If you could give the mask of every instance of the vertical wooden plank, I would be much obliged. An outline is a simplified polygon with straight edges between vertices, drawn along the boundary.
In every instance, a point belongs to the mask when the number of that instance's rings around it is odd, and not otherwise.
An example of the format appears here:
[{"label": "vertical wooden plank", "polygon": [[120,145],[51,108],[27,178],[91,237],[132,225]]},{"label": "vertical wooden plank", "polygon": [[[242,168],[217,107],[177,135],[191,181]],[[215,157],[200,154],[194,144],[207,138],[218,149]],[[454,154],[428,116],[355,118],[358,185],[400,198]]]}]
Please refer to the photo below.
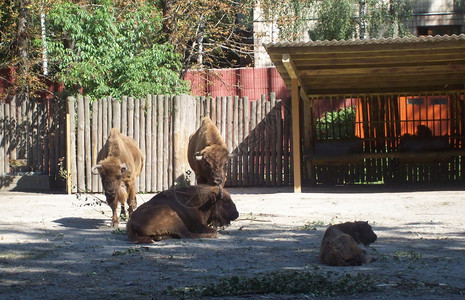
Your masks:
[{"label": "vertical wooden plank", "polygon": [[157,192],[157,163],[158,165],[157,158],[157,96],[152,94],[151,112],[152,110],[151,119],[151,126],[152,124],[151,133],[151,148],[149,154],[152,158],[150,169],[151,175],[151,192]]},{"label": "vertical wooden plank", "polygon": [[209,97],[210,105],[211,110],[210,117],[213,123],[213,124],[217,124],[217,103],[216,99]]},{"label": "vertical wooden plank", "polygon": [[127,136],[128,128],[128,100],[126,96],[124,96],[122,97],[121,108],[121,132],[122,134]]},{"label": "vertical wooden plank", "polygon": [[220,97],[216,97],[215,99],[216,105],[216,121],[215,125],[219,128],[221,127],[222,111],[222,101]]},{"label": "vertical wooden plank", "polygon": [[270,178],[271,170],[271,146],[272,148],[271,142],[272,138],[271,133],[271,120],[270,116],[271,106],[271,102],[266,100],[265,105],[265,114],[264,118],[265,126],[264,130],[265,136],[264,144],[265,146],[263,150],[264,150],[265,154],[264,158],[265,164],[265,182],[267,186],[271,185],[271,176]]},{"label": "vertical wooden plank", "polygon": [[265,100],[262,96],[261,99],[257,101],[257,130],[258,136],[257,140],[258,156],[258,167],[257,171],[258,177],[258,184],[262,186],[264,183],[264,141],[265,138],[264,133],[265,126],[264,121],[264,112]]},{"label": "vertical wooden plank", "polygon": [[112,98],[112,103],[111,101],[112,109],[112,128],[117,128],[121,133],[121,103],[117,100],[119,99]]},{"label": "vertical wooden plank", "polygon": [[239,99],[238,97],[238,127],[237,146],[236,144],[237,150],[237,164],[238,180],[238,184],[239,186],[243,186],[243,172],[244,174],[243,165],[243,156],[244,152],[242,148],[244,140],[244,117],[243,119],[244,111],[244,100],[243,98]]},{"label": "vertical wooden plank", "polygon": [[[139,131],[140,129],[140,99],[135,97],[134,102],[134,117],[133,134],[133,138],[140,149]],[[140,192],[140,180],[141,176],[139,175],[136,180],[135,187],[136,185],[136,192]],[[145,156],[144,159],[145,161]]]},{"label": "vertical wooden plank", "polygon": [[107,98],[102,98],[102,127],[103,125],[102,130],[103,141],[102,146],[103,146],[107,139],[109,131],[108,124],[108,103]]},{"label": "vertical wooden plank", "polygon": [[85,123],[84,118],[85,118],[84,111],[84,102],[83,98],[80,94],[77,99],[77,192],[85,192],[85,166],[84,155],[85,157],[84,148],[85,150],[84,143],[85,143],[84,138]]},{"label": "vertical wooden plank", "polygon": [[[139,111],[140,111],[139,116],[139,146],[142,151],[144,158],[144,162],[147,158],[147,156],[145,144],[145,109],[146,103],[145,98],[141,98],[140,100]],[[145,164],[143,169],[142,167],[142,171],[139,177],[140,177],[139,186],[139,192],[146,192],[146,187],[145,183],[146,173]]]},{"label": "vertical wooden plank", "polygon": [[5,103],[4,110],[5,115],[4,122],[4,134],[5,134],[3,138],[4,140],[3,145],[4,143],[4,169],[5,173],[9,173],[10,171],[10,165],[9,161],[10,159],[10,155],[9,151],[11,134],[10,128],[11,124],[11,120],[10,105],[6,104]]},{"label": "vertical wooden plank", "polygon": [[284,109],[283,134],[283,139],[284,151],[283,155],[284,173],[284,185],[291,185],[291,177],[290,166],[291,162],[290,157],[291,155],[290,148],[291,116],[291,101],[285,99],[283,109]]},{"label": "vertical wooden plank", "polygon": [[152,181],[152,153],[153,155],[152,146],[152,95],[148,94],[146,101],[146,115],[145,113],[146,119],[145,138],[146,158],[144,163],[145,169],[145,192],[152,192],[152,187],[151,185]]},{"label": "vertical wooden plank", "polygon": [[5,108],[5,103],[4,101],[0,101],[0,174],[2,174],[6,173],[5,166],[5,138],[6,138],[5,131],[5,111],[4,106]]},{"label": "vertical wooden plank", "polygon": [[[226,138],[226,142],[228,150],[231,152],[233,148],[233,135],[232,131],[233,119],[233,100],[231,96],[229,96],[225,99],[227,99],[227,103],[226,122],[226,133],[225,131]],[[232,182],[232,176],[231,172],[232,168],[231,167],[234,163],[232,157],[230,160],[229,158],[227,181],[233,184],[236,182]]]},{"label": "vertical wooden plank", "polygon": [[85,124],[84,135],[84,144],[85,171],[85,189],[87,192],[91,191],[92,179],[92,175],[91,171],[92,165],[91,157],[92,159],[91,150],[91,128],[90,101],[89,97],[85,97],[83,102],[84,108],[84,120]]},{"label": "vertical wooden plank", "polygon": [[[69,102],[67,102],[66,125],[66,174],[70,174],[71,168],[71,133],[70,135],[71,127],[71,123],[69,111]],[[72,190],[72,184],[70,176],[68,175],[66,178],[66,190],[68,194],[71,194]]]},{"label": "vertical wooden plank", "polygon": [[283,159],[282,154],[283,156],[283,134],[282,130],[283,126],[282,113],[282,101],[277,101],[275,108],[276,108],[275,112],[276,124],[276,176],[276,184],[280,187],[283,183],[282,170],[283,164],[282,166]]},{"label": "vertical wooden plank", "polygon": [[243,161],[243,167],[242,169],[243,173],[242,178],[243,176],[243,185],[246,186],[250,185],[249,163],[250,149],[249,145],[250,135],[250,106],[248,97],[243,97],[243,121],[244,137],[241,149]]},{"label": "vertical wooden plank", "polygon": [[16,96],[13,96],[10,102],[10,114],[9,129],[10,127],[9,134],[10,139],[9,144],[9,159],[12,160],[16,160],[17,158],[17,139],[16,141],[17,133],[17,123],[16,102]]},{"label": "vertical wooden plank", "polygon": [[205,116],[210,118],[211,120],[211,100],[210,102],[211,98],[209,97],[203,97],[205,98],[204,102],[205,100]]},{"label": "vertical wooden plank", "polygon": [[[39,156],[42,151],[41,146],[41,138],[38,133],[39,127],[40,126],[39,122],[39,118],[40,110],[39,103],[35,101],[30,101],[31,107],[30,106],[31,115],[31,130],[31,147],[32,157],[31,159],[32,171],[36,172],[40,172],[41,165],[41,161],[39,160]],[[0,152],[1,154],[1,149]]]},{"label": "vertical wooden plank", "polygon": [[197,116],[196,121],[195,125],[197,129],[198,128],[200,127],[200,121],[202,117],[201,110],[202,103],[202,99],[201,97],[197,97],[196,100],[197,105],[196,106],[196,114],[198,117]]},{"label": "vertical wooden plank", "polygon": [[238,109],[239,98],[238,96],[234,96],[232,106],[233,106],[233,110],[232,115],[233,113],[232,122],[232,138],[231,136],[232,143],[232,147],[229,151],[235,154],[234,158],[229,160],[232,162],[231,175],[231,183],[235,186],[237,186],[238,174],[238,121],[239,107]]},{"label": "vertical wooden plank", "polygon": [[277,174],[276,165],[277,142],[276,135],[277,131],[276,129],[277,125],[276,114],[276,98],[275,93],[271,92],[270,95],[270,111],[269,115],[270,121],[270,158],[271,162],[270,167],[270,177],[271,175],[270,181],[273,186],[277,185],[276,177],[277,179],[276,172]]},{"label": "vertical wooden plank", "polygon": [[34,159],[33,145],[33,141],[34,135],[33,133],[32,114],[34,107],[35,102],[31,100],[28,101],[23,104],[26,108],[26,129],[25,127],[26,133],[25,137],[26,139],[26,150],[25,157],[27,160],[28,166],[30,166],[32,171],[35,171],[33,157]]},{"label": "vertical wooden plank", "polygon": [[[104,129],[103,131],[104,123],[104,99],[100,99],[98,102],[98,116],[97,137],[97,148],[99,152],[101,148],[102,148],[105,142],[106,142],[104,138]],[[101,182],[102,181],[98,180],[98,191],[100,194],[103,190],[103,187]]]},{"label": "vertical wooden plank", "polygon": [[173,177],[175,181],[174,184],[178,183],[178,177],[182,175],[183,172],[182,167],[182,147],[181,142],[182,144],[181,130],[182,130],[181,126],[182,122],[181,107],[181,96],[174,96],[173,109],[172,115],[173,117],[173,142],[172,146],[173,156]]},{"label": "vertical wooden plank", "polygon": [[157,99],[157,154],[156,158],[157,172],[157,186],[156,184],[157,191],[161,191],[163,188],[164,163],[163,150],[165,146],[163,143],[163,131],[164,127],[163,122],[164,122],[163,118],[164,114],[163,115],[164,96],[158,94]]},{"label": "vertical wooden plank", "polygon": [[134,123],[135,107],[135,102],[133,97],[129,97],[128,100],[128,130],[127,134],[130,138],[134,139]]},{"label": "vertical wooden plank", "polygon": [[[99,102],[95,101],[92,104],[92,115],[91,138],[91,143],[92,147],[91,152],[91,164],[96,166],[97,162],[97,158],[98,152],[100,149],[98,147],[98,142],[99,138],[98,133],[98,103]],[[91,192],[94,193],[98,192],[98,190],[99,176],[91,174],[92,181],[91,186]]]},{"label": "vertical wooden plank", "polygon": [[219,127],[220,131],[220,133],[225,141],[226,141],[226,120],[227,114],[226,116],[227,110],[227,102],[226,97],[222,97],[221,100],[222,103],[221,108],[221,126]]},{"label": "vertical wooden plank", "polygon": [[258,185],[258,171],[257,140],[258,136],[257,127],[257,107],[258,101],[250,101],[251,109],[251,114],[250,112],[251,117],[250,138],[249,147],[250,147],[249,170],[249,181],[251,185]]},{"label": "vertical wooden plank", "polygon": [[170,117],[169,119],[171,104],[171,97],[167,95],[164,98],[164,110],[163,114],[164,118],[163,127],[163,168],[164,172],[163,181],[163,185],[162,190],[167,189],[173,181],[172,178],[172,161],[170,148],[171,148],[169,144],[170,140]]},{"label": "vertical wooden plank", "polygon": [[108,135],[113,125],[113,107],[112,103],[114,102],[111,96],[110,96],[108,97],[107,98],[107,110],[108,108],[107,115],[107,133]]},{"label": "vertical wooden plank", "polygon": [[40,107],[41,111],[39,118],[40,121],[39,134],[41,142],[40,147],[39,155],[40,167],[41,165],[40,171],[44,174],[49,171],[48,170],[47,164],[48,160],[48,157],[46,157],[47,152],[48,154],[47,138],[46,136],[48,135],[47,128],[47,122],[48,104],[47,100],[46,100],[40,103]]},{"label": "vertical wooden plank", "polygon": [[74,194],[77,190],[77,174],[76,151],[76,129],[74,125],[75,115],[75,101],[74,97],[68,97],[68,108],[70,124],[69,132],[70,138],[70,156],[69,154],[70,162],[70,170],[67,171],[70,177],[71,175],[72,191]]}]

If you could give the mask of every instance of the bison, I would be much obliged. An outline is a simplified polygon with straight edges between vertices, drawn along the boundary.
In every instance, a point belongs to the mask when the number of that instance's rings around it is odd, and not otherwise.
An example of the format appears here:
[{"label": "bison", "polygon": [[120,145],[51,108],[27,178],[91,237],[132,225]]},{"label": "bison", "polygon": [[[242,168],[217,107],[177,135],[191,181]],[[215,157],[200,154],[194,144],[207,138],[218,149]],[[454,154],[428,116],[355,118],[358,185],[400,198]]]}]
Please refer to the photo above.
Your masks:
[{"label": "bison", "polygon": [[158,194],[135,210],[128,222],[126,227],[126,231],[129,239],[137,243],[150,243],[164,239],[175,238],[215,238],[217,235],[216,227],[229,225],[231,221],[237,219],[239,215],[235,205],[227,191],[223,190],[221,186],[215,186],[201,185],[199,186],[191,186],[169,189]]},{"label": "bison", "polygon": [[446,151],[451,149],[450,145],[447,137],[443,136],[433,136],[430,128],[424,125],[417,125],[417,130],[415,134],[411,135],[407,133],[401,136],[398,148],[398,152],[416,152],[441,151]]},{"label": "bison", "polygon": [[126,201],[129,207],[129,217],[137,207],[137,203],[135,195],[135,181],[141,172],[143,165],[143,155],[141,151],[134,140],[124,135],[116,128],[112,128],[105,144],[99,152],[97,158],[97,164],[92,169],[92,173],[100,175],[104,191],[105,191],[106,201],[113,211],[111,226],[118,227],[117,205],[121,203],[121,216],[126,214],[124,205]]},{"label": "bison", "polygon": [[348,222],[328,227],[324,235],[320,248],[319,259],[322,263],[333,266],[355,266],[370,262],[372,259],[365,251],[358,246],[361,243],[366,246],[376,241],[377,237],[368,223],[369,222],[358,221],[354,222]]},{"label": "bison", "polygon": [[201,125],[197,131],[190,136],[188,146],[188,161],[191,168],[195,174],[197,184],[218,185],[224,186],[226,178],[228,159],[233,156],[229,154],[229,151],[215,124],[207,117],[202,119]]}]

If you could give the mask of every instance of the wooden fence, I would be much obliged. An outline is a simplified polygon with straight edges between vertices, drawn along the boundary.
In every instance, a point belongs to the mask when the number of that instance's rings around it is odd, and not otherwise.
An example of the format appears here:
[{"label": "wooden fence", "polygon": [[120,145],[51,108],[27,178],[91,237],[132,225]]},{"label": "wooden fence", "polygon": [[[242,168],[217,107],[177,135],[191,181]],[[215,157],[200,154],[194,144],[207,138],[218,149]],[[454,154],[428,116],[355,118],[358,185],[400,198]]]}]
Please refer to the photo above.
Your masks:
[{"label": "wooden fence", "polygon": [[4,102],[0,102],[0,175],[5,174],[16,174],[21,173],[50,175],[53,177],[57,176],[63,168],[62,163],[66,155],[65,124],[65,102],[46,99],[40,102],[34,100],[22,101],[13,97],[8,103]]},{"label": "wooden fence", "polygon": [[49,99],[39,102],[32,100],[21,102],[14,98],[8,103],[0,102],[0,175],[15,175],[25,172],[30,175],[48,175],[64,189],[68,177],[71,192],[103,192],[99,176],[91,174],[91,168],[96,162],[97,154],[106,140],[111,127],[117,127],[124,134],[133,138],[145,154],[145,165],[137,183],[138,192],[154,192],[163,190],[175,184],[194,178],[187,161],[187,146],[189,137],[200,125],[202,116],[209,116],[217,126],[232,153],[236,154],[229,162],[227,186],[273,186],[288,185],[292,183],[290,141],[290,109],[284,101],[276,100],[273,92],[267,100],[265,96],[255,101],[237,97],[197,98],[186,95],[177,96],[151,95],[141,98],[124,97],[120,100],[109,97],[92,102],[86,97],[69,97],[65,99]]}]

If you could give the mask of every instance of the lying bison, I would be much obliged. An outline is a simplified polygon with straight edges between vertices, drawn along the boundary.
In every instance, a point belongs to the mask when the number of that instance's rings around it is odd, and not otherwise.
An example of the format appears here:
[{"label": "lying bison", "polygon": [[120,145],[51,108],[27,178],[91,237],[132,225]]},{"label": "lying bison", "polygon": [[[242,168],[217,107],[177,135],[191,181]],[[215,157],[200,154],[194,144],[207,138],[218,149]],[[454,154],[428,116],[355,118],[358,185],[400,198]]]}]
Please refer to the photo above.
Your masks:
[{"label": "lying bison", "polygon": [[417,125],[417,132],[413,135],[407,133],[401,136],[398,148],[398,152],[416,152],[441,151],[446,151],[451,149],[450,145],[447,137],[443,136],[433,136],[430,128],[424,125]]},{"label": "lying bison", "polygon": [[211,120],[206,116],[202,121],[201,125],[197,131],[190,136],[188,146],[188,160],[190,166],[195,173],[197,184],[220,185],[224,186],[227,172],[227,164],[228,160],[231,156],[226,145],[217,128]]},{"label": "lying bison", "polygon": [[113,213],[112,218],[112,227],[118,227],[117,205],[121,203],[121,214],[125,216],[125,209],[124,205],[127,200],[129,208],[129,217],[136,208],[137,204],[135,194],[135,180],[142,170],[143,164],[143,155],[141,151],[134,140],[121,134],[117,128],[113,128],[110,132],[109,136],[105,144],[99,152],[97,158],[97,164],[92,169],[92,173],[100,175],[107,202],[111,208]]},{"label": "lying bison", "polygon": [[150,243],[164,239],[175,238],[214,238],[218,235],[215,227],[229,225],[231,221],[237,219],[239,215],[229,193],[218,186],[219,187],[203,185],[204,186],[192,186],[170,189],[158,194],[135,210],[128,222],[126,227],[128,238],[137,243]]},{"label": "lying bison", "polygon": [[368,222],[357,221],[355,222],[348,222],[331,226],[327,228],[322,241],[320,249],[319,258],[322,263],[333,266],[355,266],[370,262],[372,259],[365,251],[357,245],[361,243],[366,246],[376,241],[377,237]]}]

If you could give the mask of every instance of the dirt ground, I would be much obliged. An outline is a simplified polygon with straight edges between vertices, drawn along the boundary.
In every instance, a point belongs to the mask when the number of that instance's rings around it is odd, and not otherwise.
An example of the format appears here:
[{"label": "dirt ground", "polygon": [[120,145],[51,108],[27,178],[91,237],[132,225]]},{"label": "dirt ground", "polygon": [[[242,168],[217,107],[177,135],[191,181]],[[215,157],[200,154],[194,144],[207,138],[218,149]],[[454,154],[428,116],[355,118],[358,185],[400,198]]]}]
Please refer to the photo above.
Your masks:
[{"label": "dirt ground", "polygon": [[[369,186],[364,187],[310,188],[297,195],[287,188],[229,188],[241,217],[221,231],[217,239],[169,240],[141,246],[130,243],[124,233],[124,222],[120,225],[121,231],[109,227],[111,210],[106,204],[98,205],[103,196],[23,193],[19,192],[0,192],[0,299],[121,299],[171,299],[179,296],[167,293],[167,288],[181,289],[192,286],[216,283],[221,278],[236,276],[256,277],[271,272],[290,270],[300,272],[309,271],[328,276],[341,276],[365,274],[374,281],[375,290],[356,294],[335,295],[337,299],[370,299],[374,298],[411,299],[463,299],[465,292],[465,217],[465,192],[456,188],[437,190],[402,191]],[[320,265],[317,258],[322,235],[328,225],[353,220],[368,220],[379,238],[367,251],[377,257],[377,261],[358,267],[332,267]],[[229,296],[228,299],[283,299],[298,299],[310,297],[310,293],[292,295],[276,294]],[[138,204],[144,203],[154,195],[138,194]]]}]

